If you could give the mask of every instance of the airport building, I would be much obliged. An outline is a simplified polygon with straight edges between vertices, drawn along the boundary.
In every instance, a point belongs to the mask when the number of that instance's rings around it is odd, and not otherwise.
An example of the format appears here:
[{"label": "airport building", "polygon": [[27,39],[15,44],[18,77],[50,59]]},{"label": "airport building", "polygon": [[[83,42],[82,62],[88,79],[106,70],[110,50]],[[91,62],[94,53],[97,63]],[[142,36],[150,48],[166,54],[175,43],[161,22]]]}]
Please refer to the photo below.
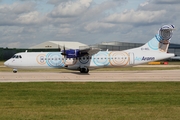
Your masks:
[{"label": "airport building", "polygon": [[142,43],[134,43],[124,42],[120,42],[114,41],[116,42],[103,42],[98,44],[92,45],[99,48],[101,48],[101,50],[107,51],[105,50],[114,51],[118,51],[125,50],[133,48],[139,47],[143,45]]},{"label": "airport building", "polygon": [[31,47],[28,49],[61,49],[62,50],[65,46],[65,49],[79,49],[80,46],[88,46],[88,45],[78,42],[63,41],[49,41],[42,43]]}]

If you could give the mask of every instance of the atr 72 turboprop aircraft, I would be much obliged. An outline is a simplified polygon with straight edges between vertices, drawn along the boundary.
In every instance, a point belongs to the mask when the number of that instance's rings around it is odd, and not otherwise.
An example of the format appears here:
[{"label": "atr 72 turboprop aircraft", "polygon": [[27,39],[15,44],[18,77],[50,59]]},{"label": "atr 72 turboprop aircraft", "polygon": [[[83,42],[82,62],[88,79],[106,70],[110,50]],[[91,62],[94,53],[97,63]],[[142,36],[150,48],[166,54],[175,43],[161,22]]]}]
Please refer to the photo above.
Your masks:
[{"label": "atr 72 turboprop aircraft", "polygon": [[76,49],[62,50],[62,52],[28,52],[18,53],[4,63],[7,67],[13,68],[13,72],[16,73],[18,68],[19,69],[23,69],[42,68],[63,68],[80,71],[82,73],[88,73],[90,68],[91,69],[106,67],[119,67],[132,66],[154,61],[165,59],[175,56],[174,55],[173,53],[167,53],[168,48],[170,39],[171,39],[174,28],[174,25],[163,25],[159,30],[158,34],[148,42],[144,45],[140,47],[122,51],[101,51],[100,49],[91,47],[84,49]]}]

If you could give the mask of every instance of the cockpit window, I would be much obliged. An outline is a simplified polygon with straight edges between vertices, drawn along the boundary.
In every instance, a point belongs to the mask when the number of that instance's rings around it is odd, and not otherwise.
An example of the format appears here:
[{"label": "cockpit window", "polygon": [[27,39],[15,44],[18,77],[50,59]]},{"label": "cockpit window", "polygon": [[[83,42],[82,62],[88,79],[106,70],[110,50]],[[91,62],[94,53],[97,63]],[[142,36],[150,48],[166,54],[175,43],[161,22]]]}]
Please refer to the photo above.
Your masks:
[{"label": "cockpit window", "polygon": [[20,55],[15,55],[11,58],[14,58],[19,59],[23,57]]}]

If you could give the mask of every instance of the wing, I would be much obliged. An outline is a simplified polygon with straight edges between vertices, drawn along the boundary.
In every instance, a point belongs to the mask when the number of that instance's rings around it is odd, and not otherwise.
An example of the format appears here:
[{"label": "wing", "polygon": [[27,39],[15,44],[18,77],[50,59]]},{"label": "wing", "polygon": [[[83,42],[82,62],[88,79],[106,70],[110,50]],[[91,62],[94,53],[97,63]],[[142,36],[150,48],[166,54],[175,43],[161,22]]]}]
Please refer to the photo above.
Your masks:
[{"label": "wing", "polygon": [[99,52],[101,49],[96,47],[88,47],[90,48],[80,49],[79,51],[80,55],[84,56],[85,55],[89,55],[90,56],[95,54]]},{"label": "wing", "polygon": [[100,48],[90,47],[86,48],[80,49],[72,49],[66,50],[64,49],[61,54],[67,57],[68,58],[76,58],[86,56],[88,55],[91,56],[95,54],[101,50]]}]

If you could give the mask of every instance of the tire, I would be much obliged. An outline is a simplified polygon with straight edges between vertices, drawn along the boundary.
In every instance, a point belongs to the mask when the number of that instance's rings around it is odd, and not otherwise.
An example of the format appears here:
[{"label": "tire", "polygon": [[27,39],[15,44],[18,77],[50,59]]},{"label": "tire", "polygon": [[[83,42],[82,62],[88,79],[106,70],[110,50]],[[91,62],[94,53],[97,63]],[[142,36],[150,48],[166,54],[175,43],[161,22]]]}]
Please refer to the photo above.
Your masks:
[{"label": "tire", "polygon": [[80,68],[80,73],[88,73],[89,71],[89,69],[87,68]]}]

